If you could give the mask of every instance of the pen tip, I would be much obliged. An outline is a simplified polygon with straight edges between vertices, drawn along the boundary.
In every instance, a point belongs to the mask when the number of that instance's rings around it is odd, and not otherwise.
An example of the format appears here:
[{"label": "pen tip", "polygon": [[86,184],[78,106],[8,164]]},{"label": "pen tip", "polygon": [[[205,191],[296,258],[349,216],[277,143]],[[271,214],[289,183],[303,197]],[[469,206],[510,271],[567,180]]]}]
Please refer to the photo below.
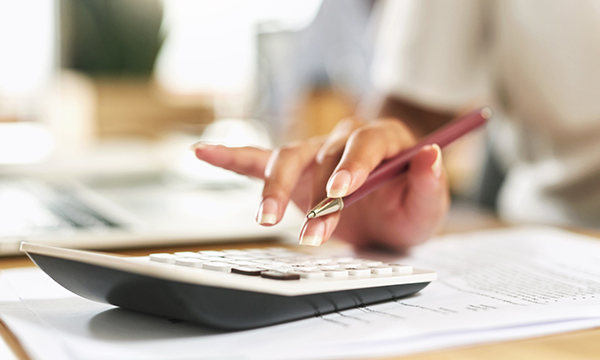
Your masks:
[{"label": "pen tip", "polygon": [[316,213],[314,211],[310,211],[307,215],[307,218],[310,219],[314,218],[316,217]]}]

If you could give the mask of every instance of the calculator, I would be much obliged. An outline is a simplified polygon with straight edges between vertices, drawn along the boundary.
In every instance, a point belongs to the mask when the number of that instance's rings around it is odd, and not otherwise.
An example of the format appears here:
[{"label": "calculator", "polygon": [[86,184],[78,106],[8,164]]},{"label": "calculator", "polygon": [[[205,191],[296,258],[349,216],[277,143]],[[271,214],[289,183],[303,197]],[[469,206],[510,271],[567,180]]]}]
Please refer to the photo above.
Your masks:
[{"label": "calculator", "polygon": [[35,264],[66,289],[85,298],[129,309],[229,330],[249,329],[317,316],[342,310],[405,297],[420,291],[438,276],[432,271],[412,268],[408,265],[351,257],[326,255],[315,252],[296,251],[281,247],[213,251],[158,253],[147,256],[131,257],[47,246],[23,242],[21,248]]}]

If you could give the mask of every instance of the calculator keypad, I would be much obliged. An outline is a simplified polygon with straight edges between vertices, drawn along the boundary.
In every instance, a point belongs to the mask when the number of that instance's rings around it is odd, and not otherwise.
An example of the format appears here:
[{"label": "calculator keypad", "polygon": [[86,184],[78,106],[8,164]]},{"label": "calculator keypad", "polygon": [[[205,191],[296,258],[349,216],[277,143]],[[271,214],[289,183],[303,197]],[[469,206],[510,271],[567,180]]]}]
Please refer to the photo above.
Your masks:
[{"label": "calculator keypad", "polygon": [[331,257],[319,255],[309,255],[282,248],[262,248],[255,249],[189,252],[177,252],[173,254],[163,253],[153,254],[149,256],[150,261],[219,272],[232,273],[244,276],[260,276],[264,278],[276,280],[290,280],[339,279],[410,275],[413,267],[399,264],[387,264],[379,261],[346,257]]}]

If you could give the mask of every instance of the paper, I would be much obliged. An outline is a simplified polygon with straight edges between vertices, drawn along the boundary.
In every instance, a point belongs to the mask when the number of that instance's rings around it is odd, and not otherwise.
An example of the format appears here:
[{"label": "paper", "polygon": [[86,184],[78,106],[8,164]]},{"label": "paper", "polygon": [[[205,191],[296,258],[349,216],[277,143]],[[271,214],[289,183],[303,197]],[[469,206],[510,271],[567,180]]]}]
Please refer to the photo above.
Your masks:
[{"label": "paper", "polygon": [[3,271],[0,280],[0,316],[19,339],[34,360],[60,359],[310,359],[383,357],[486,342],[508,340],[600,326],[600,241],[567,232],[549,228],[522,228],[449,236],[436,239],[416,249],[411,257],[400,260],[405,263],[438,271],[440,279],[413,297],[324,316],[255,330],[227,333],[204,328],[196,325],[129,311],[79,298],[59,286],[37,269],[19,269]]}]

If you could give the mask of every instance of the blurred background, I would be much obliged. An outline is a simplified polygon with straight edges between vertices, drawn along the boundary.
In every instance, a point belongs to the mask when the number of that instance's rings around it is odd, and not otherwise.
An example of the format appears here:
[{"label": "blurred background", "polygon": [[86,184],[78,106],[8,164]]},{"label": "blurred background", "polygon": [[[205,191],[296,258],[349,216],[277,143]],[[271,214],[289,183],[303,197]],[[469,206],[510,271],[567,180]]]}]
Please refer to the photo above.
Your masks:
[{"label": "blurred background", "polygon": [[[0,0],[0,175],[26,171],[35,173],[80,175],[115,173],[138,173],[174,169],[189,176],[201,177],[206,175],[187,148],[200,139],[237,145],[251,144],[268,147],[329,132],[339,120],[355,113],[361,97],[369,92],[372,46],[377,27],[379,3],[374,0],[127,0]],[[446,165],[450,173],[452,191],[457,198],[472,200],[484,154],[483,136],[479,133],[447,150]]]}]

